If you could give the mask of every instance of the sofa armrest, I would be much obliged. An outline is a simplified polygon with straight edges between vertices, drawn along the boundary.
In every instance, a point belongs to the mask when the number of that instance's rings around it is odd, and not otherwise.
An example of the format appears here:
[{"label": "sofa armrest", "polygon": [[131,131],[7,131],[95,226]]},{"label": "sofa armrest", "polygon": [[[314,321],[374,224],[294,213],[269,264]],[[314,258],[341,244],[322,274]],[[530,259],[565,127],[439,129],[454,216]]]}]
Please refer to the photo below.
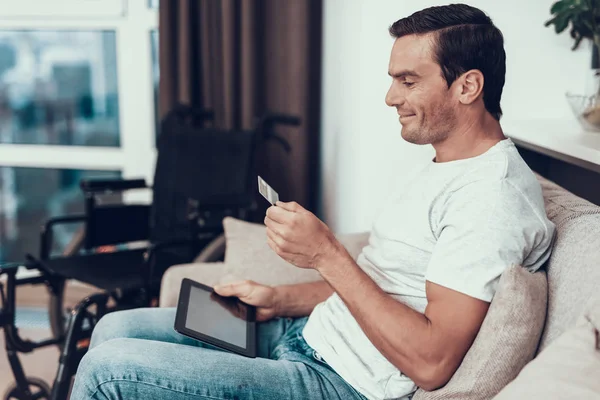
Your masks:
[{"label": "sofa armrest", "polygon": [[214,285],[224,278],[223,262],[214,262],[210,263],[197,263],[183,264],[170,267],[165,273],[162,278],[159,305],[161,307],[174,307],[177,305],[182,279],[188,278],[210,286]]},{"label": "sofa armrest", "polygon": [[[277,285],[310,282],[317,281],[322,279],[317,271],[308,269],[299,269],[281,261],[274,253],[272,258],[268,258],[269,262],[261,262],[251,259],[247,259],[242,262],[220,262],[183,264],[170,267],[163,276],[162,280],[159,307],[176,307],[182,280],[188,278],[210,286],[220,283],[244,279],[250,279],[260,283],[273,286]],[[336,235],[338,239],[343,244],[353,258],[356,259],[368,241],[369,233],[363,233]]]}]

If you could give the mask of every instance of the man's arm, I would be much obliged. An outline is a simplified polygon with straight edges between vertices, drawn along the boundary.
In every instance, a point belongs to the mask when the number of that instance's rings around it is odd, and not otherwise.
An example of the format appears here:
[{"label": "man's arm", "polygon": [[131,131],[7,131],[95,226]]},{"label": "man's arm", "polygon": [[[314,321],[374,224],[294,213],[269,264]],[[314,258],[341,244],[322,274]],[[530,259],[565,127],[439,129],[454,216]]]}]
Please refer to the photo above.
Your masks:
[{"label": "man's arm", "polygon": [[333,294],[334,290],[327,282],[323,281],[288,285],[275,286],[277,305],[277,316],[286,317],[299,317],[308,316],[318,304],[324,301]]},{"label": "man's arm", "polygon": [[488,310],[489,303],[474,298],[430,282],[426,286],[428,302],[424,315],[397,301],[380,289],[370,277],[363,272],[349,255],[339,252],[337,258],[325,261],[317,268],[342,299],[371,342],[387,359],[420,387],[426,390],[433,390],[446,384],[458,367],[475,338]]},{"label": "man's arm", "polygon": [[245,303],[253,305],[257,307],[257,320],[262,321],[266,321],[276,317],[297,317],[308,316],[312,311],[316,305],[325,300],[334,292],[329,284],[323,281],[290,285],[284,285],[273,287],[264,285],[248,280],[213,286],[215,292],[222,296],[236,296]]},{"label": "man's arm", "polygon": [[444,385],[457,369],[477,334],[489,307],[489,303],[430,282],[426,286],[428,305],[424,315],[397,301],[386,293],[358,266],[324,223],[297,204],[277,202],[277,207],[269,207],[265,221],[269,246],[282,258],[298,267],[316,269],[339,295],[374,346],[394,365],[423,389],[432,390]]}]

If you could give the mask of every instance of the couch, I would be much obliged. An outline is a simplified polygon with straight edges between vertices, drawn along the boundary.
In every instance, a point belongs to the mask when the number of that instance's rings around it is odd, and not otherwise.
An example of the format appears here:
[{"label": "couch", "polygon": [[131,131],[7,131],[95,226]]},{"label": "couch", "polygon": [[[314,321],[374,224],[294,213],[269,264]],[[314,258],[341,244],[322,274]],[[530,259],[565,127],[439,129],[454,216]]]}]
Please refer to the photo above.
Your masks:
[{"label": "couch", "polygon": [[[538,176],[543,190],[547,215],[557,226],[557,235],[552,254],[546,266],[548,283],[547,316],[535,358],[523,370],[520,375],[495,397],[499,400],[515,398],[538,399],[570,398],[583,399],[600,398],[600,335],[598,331],[600,327],[600,216],[600,208],[574,195],[552,182]],[[229,265],[226,257],[224,263],[198,263],[172,267],[165,273],[161,290],[161,307],[175,306],[181,281],[185,277],[213,285],[222,270],[232,271],[239,267]],[[353,255],[358,255],[366,237],[358,235],[358,240],[350,240],[349,252]],[[556,341],[555,350],[551,349]],[[586,365],[577,365],[578,361]]]}]

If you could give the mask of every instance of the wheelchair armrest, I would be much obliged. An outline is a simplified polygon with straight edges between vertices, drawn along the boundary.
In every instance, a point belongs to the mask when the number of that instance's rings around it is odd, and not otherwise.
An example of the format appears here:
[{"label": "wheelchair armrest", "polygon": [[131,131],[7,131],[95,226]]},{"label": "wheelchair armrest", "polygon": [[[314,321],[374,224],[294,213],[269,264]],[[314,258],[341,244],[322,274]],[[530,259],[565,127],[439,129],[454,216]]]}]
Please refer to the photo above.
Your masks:
[{"label": "wheelchair armrest", "polygon": [[148,246],[148,258],[150,258],[157,252],[163,250],[187,246],[192,246],[195,242],[191,239],[173,239],[175,240],[170,240],[153,243]]},{"label": "wheelchair armrest", "polygon": [[40,235],[40,257],[43,261],[48,258],[52,247],[53,231],[54,226],[58,225],[74,223],[85,222],[87,216],[78,214],[79,215],[73,215],[50,218],[45,223],[42,227]]},{"label": "wheelchair armrest", "polygon": [[242,194],[238,195],[219,195],[207,197],[202,200],[190,200],[189,205],[190,217],[195,216],[191,213],[195,213],[199,214],[203,212],[222,211],[229,209],[237,209],[250,210],[256,207],[255,201],[251,195],[247,194]]},{"label": "wheelchair armrest", "polygon": [[80,188],[85,192],[93,193],[110,191],[113,192],[118,192],[133,189],[148,188],[145,179],[103,179],[101,180],[97,179],[91,179],[87,180],[80,180]]}]

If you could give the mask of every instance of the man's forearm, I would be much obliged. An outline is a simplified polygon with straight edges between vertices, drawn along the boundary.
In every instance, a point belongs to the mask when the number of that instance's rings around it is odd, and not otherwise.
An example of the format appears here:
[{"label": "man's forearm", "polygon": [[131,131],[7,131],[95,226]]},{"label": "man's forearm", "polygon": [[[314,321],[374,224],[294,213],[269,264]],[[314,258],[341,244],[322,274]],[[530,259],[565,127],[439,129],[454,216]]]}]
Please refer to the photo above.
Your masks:
[{"label": "man's forearm", "polygon": [[327,282],[323,281],[314,282],[290,285],[283,285],[275,287],[277,295],[278,309],[277,316],[284,317],[298,317],[307,316],[312,312],[316,305],[324,301],[334,293],[333,289]]}]

